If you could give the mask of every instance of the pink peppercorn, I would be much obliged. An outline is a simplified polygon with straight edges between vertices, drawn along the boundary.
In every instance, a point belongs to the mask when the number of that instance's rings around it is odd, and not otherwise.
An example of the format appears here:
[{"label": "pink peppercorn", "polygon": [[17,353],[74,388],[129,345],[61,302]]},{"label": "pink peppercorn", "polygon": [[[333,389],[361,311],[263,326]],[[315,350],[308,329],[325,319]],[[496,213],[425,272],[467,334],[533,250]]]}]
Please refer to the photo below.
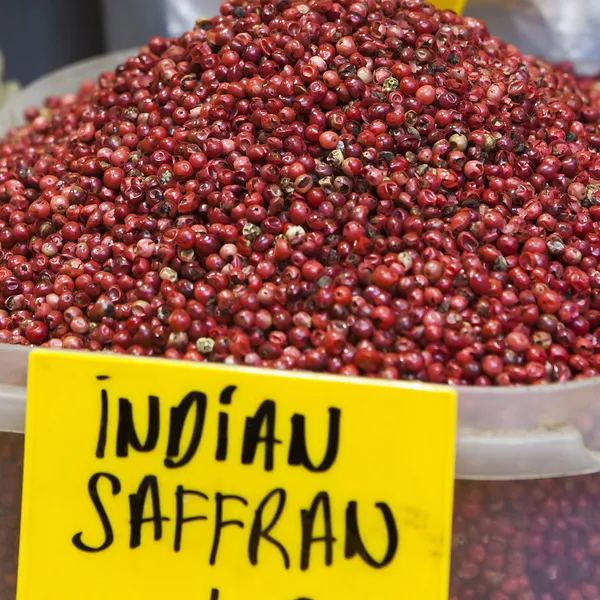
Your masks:
[{"label": "pink peppercorn", "polygon": [[293,2],[278,6],[247,0],[239,6],[226,1],[219,16],[174,40],[152,38],[147,49],[72,98],[53,100],[45,111],[27,110],[27,125],[0,141],[0,339],[11,343],[112,350],[142,355],[225,362],[468,385],[531,385],[595,376],[600,365],[600,230],[599,110],[592,94],[593,80],[576,78],[567,70],[518,53],[490,36],[480,24],[415,0],[373,1],[372,6]]}]

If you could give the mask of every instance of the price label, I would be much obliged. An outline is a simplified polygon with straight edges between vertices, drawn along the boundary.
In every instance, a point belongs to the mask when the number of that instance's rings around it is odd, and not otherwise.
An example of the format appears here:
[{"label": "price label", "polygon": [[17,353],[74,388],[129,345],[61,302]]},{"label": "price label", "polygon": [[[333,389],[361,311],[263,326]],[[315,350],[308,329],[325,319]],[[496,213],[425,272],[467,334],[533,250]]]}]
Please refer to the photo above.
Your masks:
[{"label": "price label", "polygon": [[464,10],[467,0],[431,0],[435,7],[441,10],[452,10],[458,14],[462,14]]},{"label": "price label", "polygon": [[40,350],[30,354],[23,505],[18,600],[139,600],[191,599],[196,600],[348,600],[447,599],[453,490],[456,396],[449,388],[300,373],[292,373],[101,354]]}]

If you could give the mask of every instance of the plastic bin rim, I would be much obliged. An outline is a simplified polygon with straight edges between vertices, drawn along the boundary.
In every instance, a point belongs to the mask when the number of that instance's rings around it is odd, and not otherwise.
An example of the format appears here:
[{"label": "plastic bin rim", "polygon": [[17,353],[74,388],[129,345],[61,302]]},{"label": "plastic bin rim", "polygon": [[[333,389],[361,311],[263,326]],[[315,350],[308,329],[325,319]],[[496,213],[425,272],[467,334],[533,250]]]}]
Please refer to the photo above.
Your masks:
[{"label": "plastic bin rim", "polygon": [[[136,57],[144,47],[131,47],[120,50],[100,54],[88,57],[66,65],[41,76],[28,84],[15,94],[17,100],[19,95],[35,86],[41,85],[56,78],[66,72],[105,60],[114,58],[118,60],[122,57]],[[98,78],[95,76],[92,77],[94,81]]]},{"label": "plastic bin rim", "polygon": [[[539,396],[545,392],[552,393],[563,393],[567,394],[571,392],[583,390],[600,386],[600,376],[561,383],[551,383],[540,385],[506,386],[476,386],[441,384],[435,384],[435,387],[450,387],[458,392],[459,399],[462,395],[475,393],[480,394],[484,391],[486,395],[499,396],[505,396],[509,394],[513,396],[533,393]],[[1,343],[0,346],[0,353],[9,351],[26,355],[33,350],[38,348],[43,349],[37,346],[23,346]],[[406,380],[409,384],[428,384],[426,382]],[[379,380],[379,384],[384,384],[385,380]],[[305,374],[310,373],[307,371],[298,371]],[[395,380],[396,383],[402,383],[402,380]],[[65,350],[67,352],[81,352]],[[160,359],[164,357],[151,357]],[[0,379],[0,386],[2,382]]]},{"label": "plastic bin rim", "polygon": [[[567,393],[592,387],[600,386],[600,375],[594,377],[561,383],[551,383],[539,385],[503,386],[476,386],[456,385],[450,386],[457,390],[458,394],[476,392],[480,393],[484,390],[486,394],[497,395],[505,395],[508,393],[516,395],[529,394],[534,393],[538,394],[545,391],[552,392],[562,392]],[[443,386],[449,384],[439,384]]]}]

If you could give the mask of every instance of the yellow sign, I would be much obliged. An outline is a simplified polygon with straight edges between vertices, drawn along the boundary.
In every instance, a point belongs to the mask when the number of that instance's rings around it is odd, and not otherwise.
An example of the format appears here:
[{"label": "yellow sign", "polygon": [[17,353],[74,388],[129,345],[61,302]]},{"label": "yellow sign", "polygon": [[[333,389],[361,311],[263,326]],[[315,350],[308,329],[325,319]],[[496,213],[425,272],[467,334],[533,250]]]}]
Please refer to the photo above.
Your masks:
[{"label": "yellow sign", "polygon": [[18,600],[398,600],[446,600],[448,591],[456,408],[455,394],[449,388],[327,376],[95,354],[39,350],[30,355],[25,464]]},{"label": "yellow sign", "polygon": [[458,14],[462,14],[464,10],[467,0],[432,0],[433,5],[437,8],[441,10],[452,10]]}]

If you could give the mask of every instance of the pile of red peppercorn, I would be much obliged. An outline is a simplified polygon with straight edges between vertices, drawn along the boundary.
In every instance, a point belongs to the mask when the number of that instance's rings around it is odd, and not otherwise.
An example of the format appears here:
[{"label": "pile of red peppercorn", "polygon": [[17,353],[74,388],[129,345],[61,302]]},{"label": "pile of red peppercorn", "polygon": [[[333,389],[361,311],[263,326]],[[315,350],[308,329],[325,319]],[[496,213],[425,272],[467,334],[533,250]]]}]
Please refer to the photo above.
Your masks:
[{"label": "pile of red peppercorn", "polygon": [[579,87],[584,93],[588,95],[591,105],[600,110],[600,73],[594,76],[580,76],[577,78]]},{"label": "pile of red peppercorn", "polygon": [[533,481],[493,482],[456,481],[452,547],[452,567],[449,600],[600,600],[600,475],[594,475]]},{"label": "pile of red peppercorn", "polygon": [[483,23],[435,9],[421,0],[236,0],[223,4],[219,18],[198,21],[194,30],[175,40],[153,38],[142,52],[69,99],[49,99],[44,110],[27,110],[28,125],[9,132],[0,147],[0,342],[209,361],[479,386],[551,383],[593,376],[600,370],[600,149],[599,116],[572,74],[522,54],[489,35]]}]

